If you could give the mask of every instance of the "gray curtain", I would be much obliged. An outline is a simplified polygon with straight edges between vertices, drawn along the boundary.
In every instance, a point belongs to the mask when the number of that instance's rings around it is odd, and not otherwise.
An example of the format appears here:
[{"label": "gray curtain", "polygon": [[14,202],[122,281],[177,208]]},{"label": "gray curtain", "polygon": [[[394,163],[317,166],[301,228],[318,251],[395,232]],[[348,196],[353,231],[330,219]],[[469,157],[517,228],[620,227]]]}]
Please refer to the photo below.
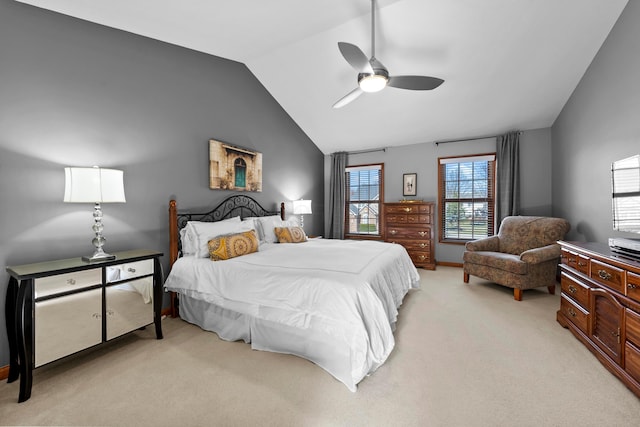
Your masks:
[{"label": "gray curtain", "polygon": [[497,169],[496,208],[496,217],[498,226],[505,217],[520,214],[520,191],[519,142],[520,132],[511,132],[497,137],[496,158]]},{"label": "gray curtain", "polygon": [[328,238],[337,239],[344,239],[345,214],[346,188],[346,183],[345,170],[348,160],[348,152],[337,152],[331,154],[332,163],[330,181],[329,206],[328,231]]}]

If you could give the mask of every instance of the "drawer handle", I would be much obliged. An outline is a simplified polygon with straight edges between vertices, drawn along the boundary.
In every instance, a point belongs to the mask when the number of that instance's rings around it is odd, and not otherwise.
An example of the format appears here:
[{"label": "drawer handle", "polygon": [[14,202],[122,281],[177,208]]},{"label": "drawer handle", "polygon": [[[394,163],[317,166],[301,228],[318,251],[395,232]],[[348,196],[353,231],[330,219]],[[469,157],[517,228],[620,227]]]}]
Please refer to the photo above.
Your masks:
[{"label": "drawer handle", "polygon": [[422,242],[419,246],[422,248],[425,248],[427,245],[423,243]]},{"label": "drawer handle", "polygon": [[425,258],[425,256],[424,255],[420,255],[418,256],[419,260],[423,261]]},{"label": "drawer handle", "polygon": [[569,291],[573,294],[575,294],[577,292],[577,288],[574,286],[573,285],[569,285]]},{"label": "drawer handle", "polygon": [[570,316],[575,318],[577,314],[573,309],[574,308],[568,308],[568,313]]},{"label": "drawer handle", "polygon": [[428,234],[426,233],[428,232],[421,231],[417,233],[422,237],[423,237]]},{"label": "drawer handle", "polygon": [[587,265],[586,261],[585,263],[581,262],[578,262],[578,266],[583,267],[587,266]]},{"label": "drawer handle", "polygon": [[607,271],[603,270],[598,270],[598,275],[601,279],[606,280],[610,280],[612,276]]},{"label": "drawer handle", "polygon": [[407,207],[403,208],[404,211],[408,213],[409,212],[411,212],[411,208]]},{"label": "drawer handle", "polygon": [[617,328],[617,331],[613,331],[612,330],[611,335],[616,338],[618,343],[622,342],[621,341],[620,334],[620,328]]},{"label": "drawer handle", "polygon": [[634,284],[629,284],[627,285],[628,289],[637,289],[638,287],[638,285]]},{"label": "drawer handle", "polygon": [[68,280],[66,281],[68,285],[74,285],[76,284],[76,280],[72,278],[68,278],[70,279],[66,279]]},{"label": "drawer handle", "polygon": [[397,230],[390,230],[390,234],[394,235],[397,234]]},{"label": "drawer handle", "polygon": [[130,267],[126,270],[131,273],[135,273],[136,271],[136,269],[131,267]]},{"label": "drawer handle", "polygon": [[93,312],[92,317],[98,319],[102,317],[103,316],[99,313],[94,313]]}]

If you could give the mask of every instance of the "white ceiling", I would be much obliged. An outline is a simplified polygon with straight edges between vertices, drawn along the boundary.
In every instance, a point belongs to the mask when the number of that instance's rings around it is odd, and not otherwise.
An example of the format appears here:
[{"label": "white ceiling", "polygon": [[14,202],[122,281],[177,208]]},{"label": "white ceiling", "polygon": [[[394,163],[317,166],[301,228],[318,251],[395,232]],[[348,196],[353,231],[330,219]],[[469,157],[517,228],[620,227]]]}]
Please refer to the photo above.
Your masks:
[{"label": "white ceiling", "polygon": [[413,74],[435,76],[446,81],[434,91],[410,91],[388,87],[377,94],[365,94],[341,109],[331,109],[333,103],[356,87],[356,73],[341,56],[337,46],[339,40],[355,44],[370,56],[370,0],[364,0],[92,0],[18,0],[28,4],[244,63],[308,136],[325,154],[342,150],[350,151],[496,134],[516,129],[525,130],[551,126],[629,0],[377,0],[376,57],[385,64],[391,75]]}]

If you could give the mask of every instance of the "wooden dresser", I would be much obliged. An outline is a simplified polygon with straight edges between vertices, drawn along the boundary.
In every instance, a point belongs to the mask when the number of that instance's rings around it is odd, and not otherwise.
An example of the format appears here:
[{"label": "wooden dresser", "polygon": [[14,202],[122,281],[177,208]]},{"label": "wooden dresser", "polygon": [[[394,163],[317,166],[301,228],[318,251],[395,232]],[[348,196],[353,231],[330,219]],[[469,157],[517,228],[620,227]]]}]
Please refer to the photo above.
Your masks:
[{"label": "wooden dresser", "polygon": [[433,202],[400,203],[385,203],[383,220],[385,241],[403,245],[407,250],[415,266],[435,270],[435,254],[433,222],[434,218],[435,206]]},{"label": "wooden dresser", "polygon": [[614,254],[606,244],[598,243],[570,242],[559,241],[562,249],[561,264],[561,305],[557,315],[557,321],[572,332],[601,362],[610,371],[640,398],[640,262]]}]

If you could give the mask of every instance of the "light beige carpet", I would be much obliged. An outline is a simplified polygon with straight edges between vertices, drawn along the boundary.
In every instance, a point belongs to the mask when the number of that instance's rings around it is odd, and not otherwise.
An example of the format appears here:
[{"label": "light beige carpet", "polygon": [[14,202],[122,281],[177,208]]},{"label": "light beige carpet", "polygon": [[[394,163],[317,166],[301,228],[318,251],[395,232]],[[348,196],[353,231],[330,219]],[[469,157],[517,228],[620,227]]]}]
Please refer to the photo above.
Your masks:
[{"label": "light beige carpet", "polygon": [[472,277],[470,284],[464,285],[460,268],[440,267],[435,271],[421,271],[422,289],[410,292],[400,311],[395,349],[385,364],[362,382],[355,394],[319,367],[298,357],[250,350],[249,344],[223,342],[217,336],[177,319],[163,320],[165,340],[154,340],[153,327],[129,335],[97,349],[36,369],[30,401],[17,404],[18,383],[0,383],[0,425],[210,426],[640,426],[640,400],[601,365],[591,353],[555,321],[560,296],[550,296],[545,289],[525,291],[522,303],[514,301],[511,290]]}]

